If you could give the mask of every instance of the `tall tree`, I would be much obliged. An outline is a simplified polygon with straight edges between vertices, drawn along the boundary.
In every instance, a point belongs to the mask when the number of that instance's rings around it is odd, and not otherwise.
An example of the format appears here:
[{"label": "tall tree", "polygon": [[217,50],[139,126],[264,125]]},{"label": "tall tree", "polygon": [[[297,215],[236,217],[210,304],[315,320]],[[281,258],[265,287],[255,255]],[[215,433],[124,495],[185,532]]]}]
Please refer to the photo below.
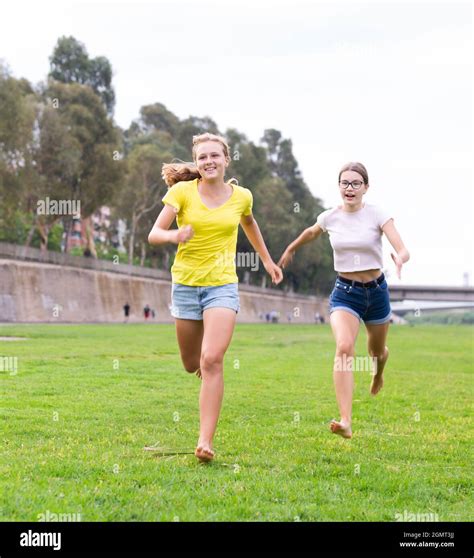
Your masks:
[{"label": "tall tree", "polygon": [[[41,242],[40,246],[42,250],[47,250],[49,233],[54,225],[63,219],[63,215],[56,212],[40,212],[38,204],[45,203],[46,199],[55,200],[68,200],[71,196],[70,183],[80,171],[81,159],[81,151],[79,142],[70,131],[61,116],[60,112],[49,105],[42,105],[38,120],[39,142],[36,151],[35,160],[39,176],[34,188],[31,193],[34,197],[35,207],[33,207],[34,219],[34,225],[40,236]],[[33,231],[32,229],[26,243],[31,241]]]},{"label": "tall tree", "polygon": [[90,86],[100,97],[106,107],[109,114],[113,113],[115,102],[115,94],[112,84],[112,67],[109,61],[106,57],[101,56],[94,58],[89,58],[85,45],[80,42],[72,36],[59,38],[50,60],[50,70],[49,77],[55,80],[65,83],[77,83]]},{"label": "tall tree", "polygon": [[214,134],[220,134],[216,123],[209,117],[204,117],[202,118],[194,116],[190,116],[179,123],[178,131],[176,138],[179,143],[184,146],[188,146],[189,151],[192,145],[192,138],[193,136],[208,132]]},{"label": "tall tree", "polygon": [[172,154],[162,151],[154,144],[137,144],[127,157],[128,171],[126,181],[120,197],[116,206],[121,216],[126,218],[129,226],[128,249],[128,263],[132,265],[136,244],[140,246],[142,257],[142,265],[146,254],[147,242],[147,237],[150,229],[148,215],[155,219],[158,208],[161,204],[161,199],[166,191],[166,186],[161,177],[162,164],[170,160]]},{"label": "tall tree", "polygon": [[249,141],[245,135],[234,129],[228,129],[225,134],[227,140],[230,148],[231,162],[227,171],[228,177],[232,176],[238,179],[240,184],[251,189],[262,180],[272,174],[267,159],[267,153],[264,147],[256,146],[253,142]]},{"label": "tall tree", "polygon": [[160,131],[165,132],[173,136],[177,134],[179,126],[179,119],[161,103],[153,103],[155,104],[143,106],[140,110],[142,129],[144,133],[156,131]]},{"label": "tall tree", "polygon": [[[56,137],[64,137],[64,145],[59,149],[52,146],[43,148],[43,161],[47,162],[50,170],[67,189],[69,199],[80,201],[82,218],[87,219],[102,205],[111,204],[118,198],[124,177],[124,164],[122,160],[122,146],[119,132],[108,117],[99,97],[94,93],[90,87],[77,84],[65,84],[51,80],[43,93],[45,103],[58,113],[54,119],[49,111],[45,112],[53,123]],[[72,222],[72,215],[65,219],[67,233],[69,233]],[[48,130],[46,119],[44,133]]]},{"label": "tall tree", "polygon": [[0,196],[1,200],[0,209],[0,238],[13,242],[24,242],[27,228],[31,226],[31,218],[28,213],[31,203],[31,192],[37,182],[37,173],[34,160],[35,140],[34,126],[37,115],[37,107],[38,101],[32,87],[27,80],[14,78],[5,66],[0,65]]}]

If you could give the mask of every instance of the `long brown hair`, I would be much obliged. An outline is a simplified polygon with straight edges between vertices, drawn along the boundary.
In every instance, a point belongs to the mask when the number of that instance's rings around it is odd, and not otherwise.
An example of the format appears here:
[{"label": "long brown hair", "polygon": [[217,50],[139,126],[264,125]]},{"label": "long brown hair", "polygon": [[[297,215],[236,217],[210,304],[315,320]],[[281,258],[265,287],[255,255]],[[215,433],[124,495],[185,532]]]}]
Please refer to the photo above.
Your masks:
[{"label": "long brown hair", "polygon": [[369,183],[369,179],[367,170],[363,164],[358,162],[349,162],[343,166],[339,173],[338,181],[340,181],[341,176],[343,172],[348,171],[355,171],[363,177],[363,180],[366,185]]},{"label": "long brown hair", "polygon": [[[169,188],[178,182],[183,181],[189,181],[202,177],[198,171],[195,163],[196,159],[197,146],[201,143],[208,141],[213,141],[217,142],[222,146],[224,155],[227,162],[230,162],[230,149],[225,139],[221,136],[209,133],[205,133],[193,136],[193,145],[192,150],[193,162],[174,162],[162,165],[162,177]],[[236,181],[232,179],[227,182]]]}]

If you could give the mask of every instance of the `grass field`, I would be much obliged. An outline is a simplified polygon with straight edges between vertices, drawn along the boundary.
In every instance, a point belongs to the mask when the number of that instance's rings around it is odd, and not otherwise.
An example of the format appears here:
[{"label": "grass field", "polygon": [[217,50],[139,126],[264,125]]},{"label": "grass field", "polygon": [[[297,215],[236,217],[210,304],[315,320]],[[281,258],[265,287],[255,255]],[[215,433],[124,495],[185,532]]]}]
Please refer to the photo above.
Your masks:
[{"label": "grass field", "polygon": [[[199,379],[182,371],[172,325],[141,325],[17,325],[0,327],[0,335],[27,337],[24,341],[0,342],[3,366],[0,370],[1,399],[0,516],[1,521],[37,521],[41,514],[80,514],[81,521],[395,521],[399,514],[431,514],[441,521],[473,520],[472,477],[472,406],[473,328],[466,326],[393,326],[389,333],[390,360],[387,364],[384,389],[375,399],[369,395],[370,373],[357,371],[352,441],[330,434],[327,422],[337,415],[331,370],[334,347],[329,325],[238,325],[226,359],[224,406],[215,441],[217,456],[213,464],[203,465],[187,454],[159,456],[142,451],[145,445],[157,445],[171,451],[192,452],[197,439]],[[365,331],[358,338],[358,355],[365,354]]]}]

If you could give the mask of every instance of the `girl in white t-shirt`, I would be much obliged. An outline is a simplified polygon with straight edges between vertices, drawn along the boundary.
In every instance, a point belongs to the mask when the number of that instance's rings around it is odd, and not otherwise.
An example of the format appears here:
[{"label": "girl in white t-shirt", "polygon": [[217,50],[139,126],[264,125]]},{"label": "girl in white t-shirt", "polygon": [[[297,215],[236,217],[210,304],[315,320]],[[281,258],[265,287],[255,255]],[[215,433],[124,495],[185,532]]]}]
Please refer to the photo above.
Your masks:
[{"label": "girl in white t-shirt", "polygon": [[336,345],[333,374],[336,396],[340,412],[340,420],[332,420],[330,426],[332,432],[346,438],[352,438],[352,400],[354,385],[354,349],[360,323],[364,321],[368,335],[368,350],[371,357],[372,373],[371,394],[376,395],[383,386],[383,372],[389,354],[386,342],[391,313],[388,286],[382,271],[382,233],[384,233],[395,250],[391,255],[400,279],[403,264],[408,261],[409,255],[389,213],[375,206],[364,203],[363,198],[369,187],[368,173],[363,164],[351,162],[343,166],[339,174],[339,188],[343,204],[320,214],[315,224],[307,229],[287,247],[278,263],[283,268],[288,265],[299,247],[317,238],[324,232],[328,232],[334,255],[334,267],[338,274],[334,288],[330,296],[330,321]]}]

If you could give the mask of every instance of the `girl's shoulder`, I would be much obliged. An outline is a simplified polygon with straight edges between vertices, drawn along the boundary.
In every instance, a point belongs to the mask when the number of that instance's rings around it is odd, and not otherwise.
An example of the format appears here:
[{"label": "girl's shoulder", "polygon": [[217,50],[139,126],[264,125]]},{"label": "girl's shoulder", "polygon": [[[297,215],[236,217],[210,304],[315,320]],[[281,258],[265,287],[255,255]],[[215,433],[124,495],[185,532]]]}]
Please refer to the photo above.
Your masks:
[{"label": "girl's shoulder", "polygon": [[185,181],[180,181],[174,184],[170,189],[179,190],[184,192],[185,191],[191,191],[196,185],[197,179],[193,179],[195,180]]},{"label": "girl's shoulder", "polygon": [[238,195],[247,199],[252,198],[252,194],[250,189],[240,185],[234,183],[233,186],[234,190],[236,191]]},{"label": "girl's shoulder", "polygon": [[318,215],[318,220],[325,220],[329,218],[340,211],[341,210],[340,206],[337,206],[330,208],[323,211]]},{"label": "girl's shoulder", "polygon": [[170,199],[175,199],[179,201],[180,205],[190,202],[193,198],[193,194],[197,189],[197,180],[192,180],[190,181],[179,181],[169,188],[165,198],[167,197]]},{"label": "girl's shoulder", "polygon": [[375,213],[382,211],[381,207],[377,205],[373,204],[365,203],[364,206],[365,209],[370,212]]},{"label": "girl's shoulder", "polygon": [[317,217],[316,224],[324,231],[322,232],[326,232],[331,225],[331,218],[339,208],[335,207],[323,211],[323,212],[319,213]]},{"label": "girl's shoulder", "polygon": [[393,215],[391,211],[386,209],[386,208],[378,205],[370,204],[366,204],[367,209],[367,213],[372,221],[376,223],[379,227],[383,227],[384,224],[391,219],[393,219]]},{"label": "girl's shoulder", "polygon": [[327,216],[337,212],[341,210],[341,208],[340,206],[337,206],[333,207],[323,211],[320,215],[324,215]]},{"label": "girl's shoulder", "polygon": [[383,207],[378,205],[372,204],[365,204],[366,213],[374,220],[379,221],[384,219],[388,219],[390,215],[390,211],[388,211]]}]

